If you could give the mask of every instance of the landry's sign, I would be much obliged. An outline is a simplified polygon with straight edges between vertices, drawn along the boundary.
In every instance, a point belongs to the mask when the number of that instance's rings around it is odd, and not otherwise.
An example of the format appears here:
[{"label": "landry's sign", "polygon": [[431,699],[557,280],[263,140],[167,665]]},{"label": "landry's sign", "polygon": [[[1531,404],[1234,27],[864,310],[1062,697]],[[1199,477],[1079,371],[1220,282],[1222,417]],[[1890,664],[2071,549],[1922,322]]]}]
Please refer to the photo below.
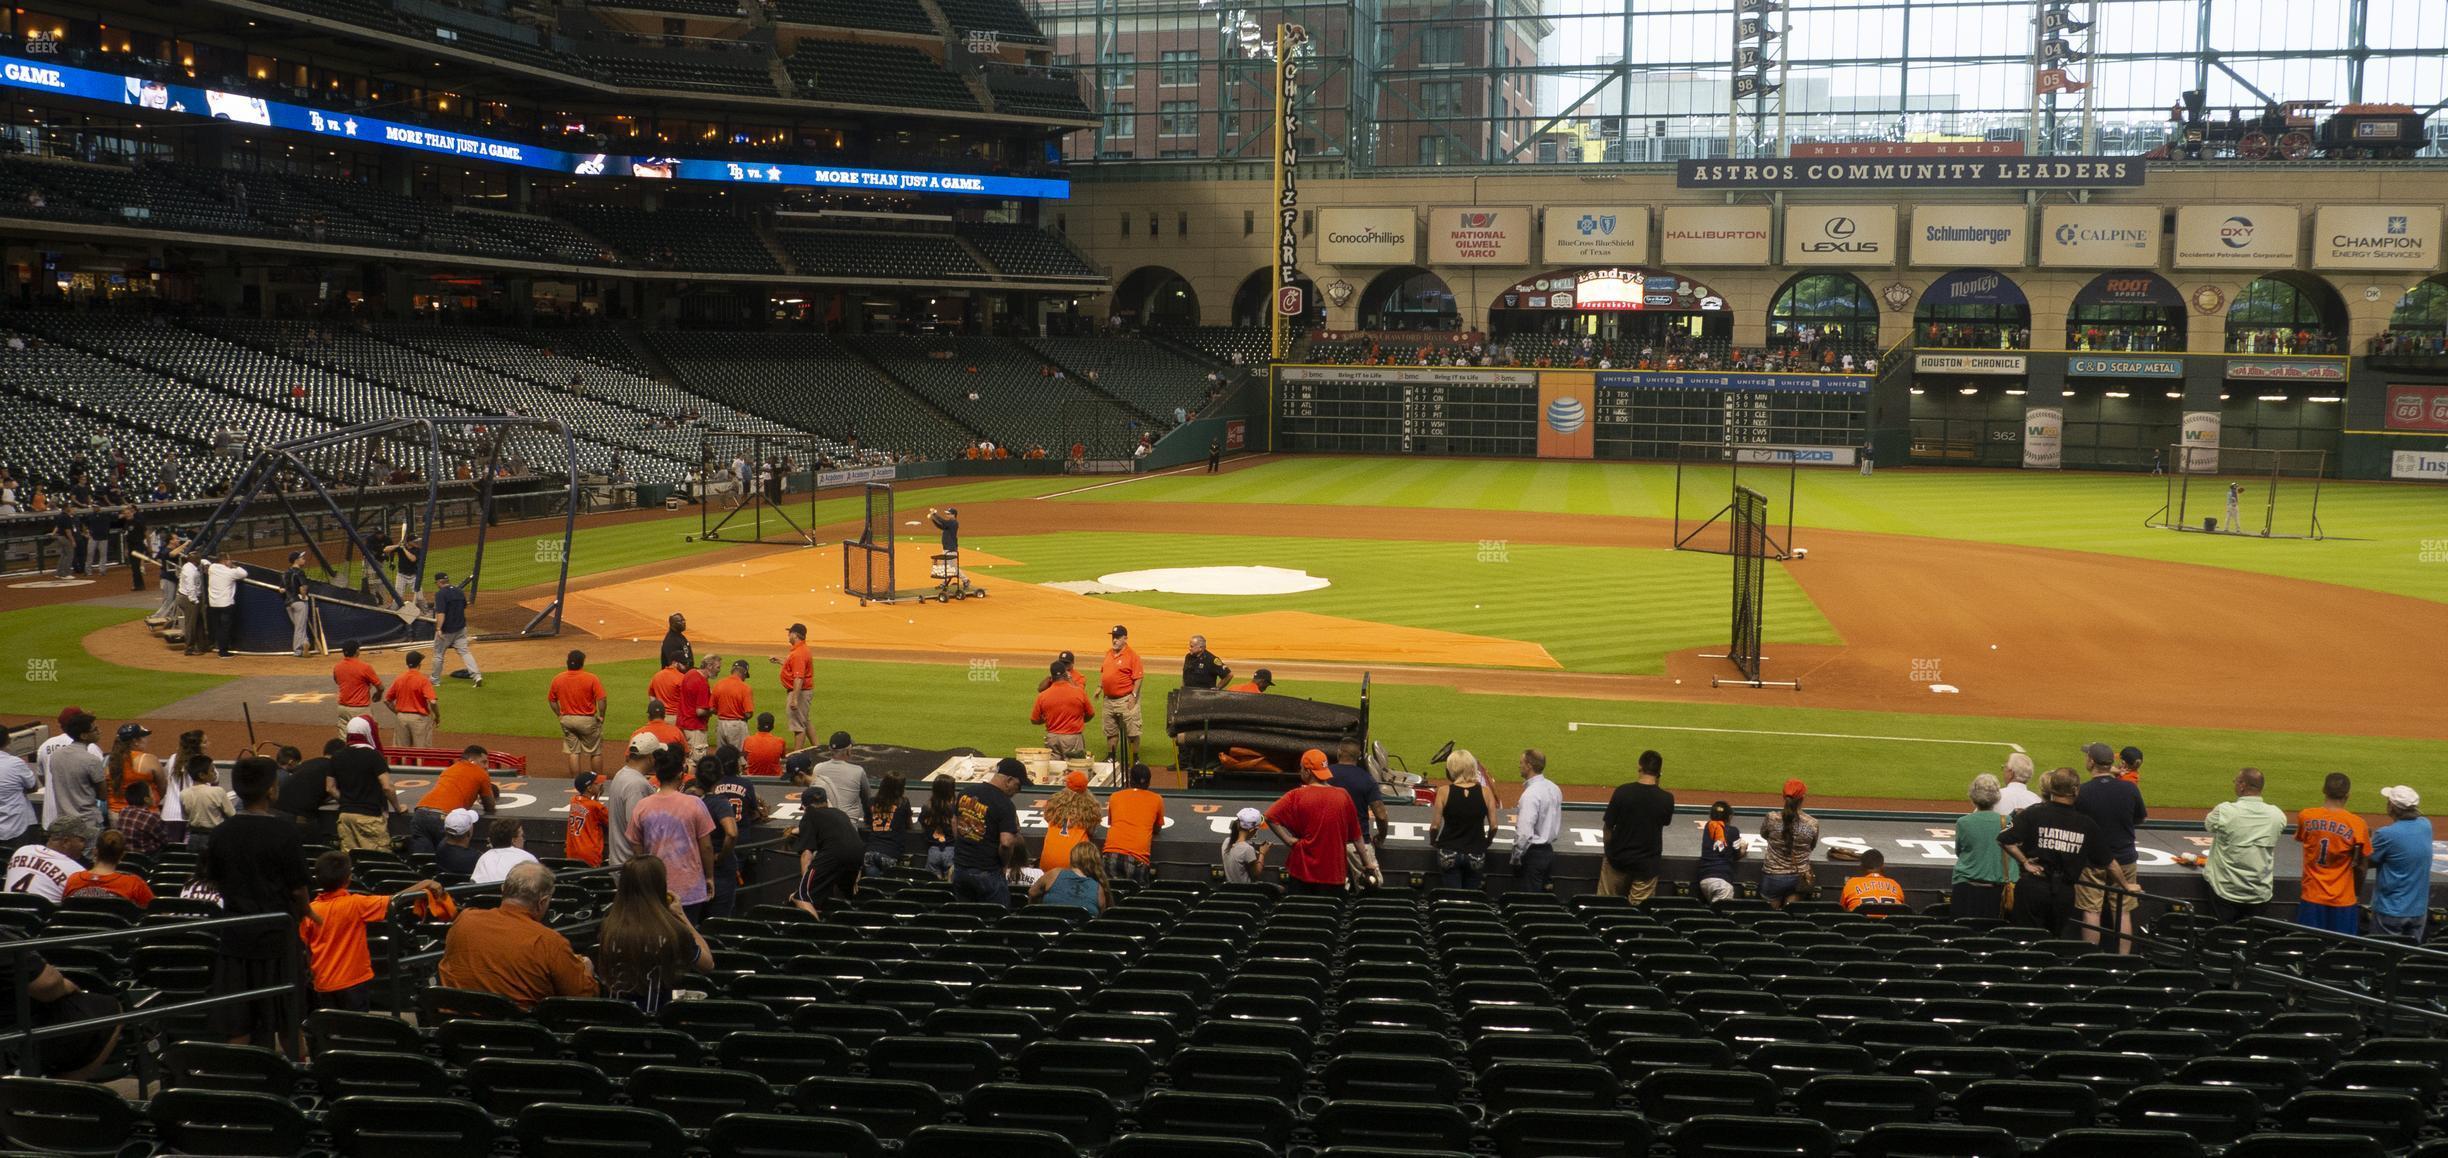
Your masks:
[{"label": "landry's sign", "polygon": [[1984,375],[2019,376],[2027,373],[2027,357],[2022,354],[1989,354],[1917,353],[1914,366],[1916,372]]},{"label": "landry's sign", "polygon": [[1753,190],[1908,188],[1922,192],[1995,188],[2068,189],[2141,186],[2144,182],[2145,161],[2131,156],[2062,156],[2045,158],[1888,159],[1685,160],[1678,164],[1677,185],[1686,189]]},{"label": "landry's sign", "polygon": [[2348,376],[2344,360],[2231,359],[2226,363],[2225,377],[2229,379],[2322,382],[2344,382]]},{"label": "landry's sign", "polygon": [[2077,355],[2068,359],[2066,372],[2069,377],[2107,377],[2182,378],[2184,365],[2180,359]]},{"label": "landry's sign", "polygon": [[880,482],[892,482],[896,477],[898,468],[891,466],[878,466],[818,472],[815,485],[820,489]]}]

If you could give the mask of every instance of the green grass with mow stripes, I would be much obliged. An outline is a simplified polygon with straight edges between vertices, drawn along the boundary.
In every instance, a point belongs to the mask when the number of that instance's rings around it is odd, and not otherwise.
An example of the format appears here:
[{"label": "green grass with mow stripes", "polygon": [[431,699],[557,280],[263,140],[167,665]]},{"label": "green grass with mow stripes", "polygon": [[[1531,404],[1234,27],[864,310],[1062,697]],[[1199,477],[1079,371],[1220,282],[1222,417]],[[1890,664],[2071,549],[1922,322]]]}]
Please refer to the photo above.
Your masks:
[{"label": "green grass with mow stripes", "polygon": [[[980,573],[998,580],[1036,582],[1087,580],[1119,570],[1229,564],[1281,566],[1328,578],[1333,585],[1319,591],[1264,597],[1138,593],[1097,597],[1191,614],[1220,616],[1272,610],[1297,610],[1385,624],[1469,633],[1541,643],[1567,670],[1641,674],[1661,673],[1665,653],[1727,641],[1727,563],[1718,556],[1666,550],[1627,550],[1511,543],[1482,557],[1478,542],[1372,541],[1104,532],[1093,535],[988,536],[968,541],[974,548],[1022,562]],[[1842,642],[1783,568],[1769,569],[1767,587],[1767,638],[1780,643],[1827,644]]]},{"label": "green grass with mow stripes", "polygon": [[[1808,547],[1810,528],[1899,534],[2093,552],[2236,569],[2448,601],[2448,563],[2424,543],[2448,543],[2448,490],[2431,484],[2327,481],[2320,486],[2318,513],[2330,541],[2302,541],[2174,533],[2142,525],[2166,498],[2165,480],[2143,475],[2072,472],[1884,470],[1867,479],[1850,470],[1822,468],[1797,472],[1796,544]],[[1147,501],[1380,506],[1547,512],[1661,518],[1674,514],[1678,485],[1672,464],[1503,461],[1420,458],[1294,457],[1214,477],[1196,473],[1152,478],[1058,501],[1073,502]],[[1703,517],[1724,504],[1729,473],[1714,467],[1687,470],[1683,499],[1687,519],[1696,507]],[[2306,524],[2312,496],[2309,483],[2289,483],[2280,494],[2279,530]],[[2222,514],[2224,483],[2195,481],[2191,518]],[[1782,522],[1786,473],[1746,467],[1745,480],[1769,493]],[[2246,524],[2259,527],[2258,492],[2245,504]]]}]

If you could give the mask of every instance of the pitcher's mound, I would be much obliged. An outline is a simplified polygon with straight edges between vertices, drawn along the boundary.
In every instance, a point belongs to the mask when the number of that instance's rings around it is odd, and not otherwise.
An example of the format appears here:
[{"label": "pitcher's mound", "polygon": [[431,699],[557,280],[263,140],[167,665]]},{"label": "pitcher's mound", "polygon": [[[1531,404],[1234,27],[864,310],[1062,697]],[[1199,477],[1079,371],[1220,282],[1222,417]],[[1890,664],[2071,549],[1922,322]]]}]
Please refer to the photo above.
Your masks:
[{"label": "pitcher's mound", "polygon": [[1331,581],[1299,570],[1265,566],[1210,566],[1140,570],[1102,575],[1094,582],[1093,593],[1128,592],[1158,592],[1176,594],[1242,596],[1291,594],[1327,588]]}]

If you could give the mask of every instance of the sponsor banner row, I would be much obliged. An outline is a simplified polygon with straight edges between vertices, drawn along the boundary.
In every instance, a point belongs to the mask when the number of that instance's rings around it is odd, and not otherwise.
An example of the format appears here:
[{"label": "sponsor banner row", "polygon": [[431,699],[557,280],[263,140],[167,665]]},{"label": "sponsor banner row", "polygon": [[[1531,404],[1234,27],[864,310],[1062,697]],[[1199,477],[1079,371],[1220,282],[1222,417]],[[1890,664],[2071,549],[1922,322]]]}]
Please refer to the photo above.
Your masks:
[{"label": "sponsor banner row", "polygon": [[2448,481],[2448,452],[2432,451],[2395,451],[2392,456],[2391,478],[2442,481]]},{"label": "sponsor banner row", "polygon": [[1534,386],[1538,380],[1538,371],[1459,367],[1396,367],[1311,366],[1285,368],[1280,373],[1286,382],[1340,382],[1401,384]]},{"label": "sponsor banner row", "polygon": [[1870,379],[1867,375],[1745,373],[1681,371],[1600,371],[1596,382],[1602,388],[1627,389],[1677,389],[1772,393],[1854,394],[1868,392]]},{"label": "sponsor banner row", "polygon": [[2343,383],[2348,377],[2346,362],[2341,358],[2316,359],[2229,359],[2224,372],[2227,379]]},{"label": "sponsor banner row", "polygon": [[893,466],[876,466],[819,472],[815,483],[819,489],[893,481],[897,475],[897,468]]},{"label": "sponsor banner row", "polygon": [[2070,377],[2181,378],[2185,374],[2181,359],[2122,356],[2074,355],[2067,359],[2066,374]]},{"label": "sponsor banner row", "polygon": [[1562,384],[1576,390],[1674,389],[1756,393],[1860,394],[1869,391],[1869,375],[1702,372],[1698,371],[1610,371],[1532,370],[1456,367],[1293,366],[1278,371],[1283,382],[1496,386],[1530,387]]},{"label": "sponsor banner row", "polygon": [[1855,447],[1813,446],[1737,445],[1731,448],[1733,461],[1741,463],[1852,466],[1856,464],[1858,451]]},{"label": "sponsor banner row", "polygon": [[1350,266],[1531,264],[1535,232],[1537,260],[1551,266],[1642,264],[1651,261],[1651,218],[1658,218],[1656,261],[1669,266],[1806,266],[2040,267],[2083,269],[2172,268],[2245,272],[2303,267],[2321,270],[2424,272],[2439,268],[2443,216],[2439,206],[2323,206],[2313,213],[2307,247],[2303,211],[2290,205],[2218,204],[2178,207],[2171,245],[2156,205],[2046,205],[2035,228],[2028,207],[2009,204],[1919,204],[1902,211],[1892,203],[1788,205],[1780,232],[1770,206],[1672,206],[1655,215],[1645,204],[1554,205],[1542,211],[1530,206],[1430,207],[1424,226],[1413,207],[1328,207],[1317,211],[1315,248],[1320,262]]},{"label": "sponsor banner row", "polygon": [[2028,373],[2028,357],[2022,354],[1940,353],[1917,353],[1914,368],[1919,373],[2021,376]]},{"label": "sponsor banner row", "polygon": [[2448,433],[2448,386],[2398,385],[2388,385],[2384,426],[2386,430],[2399,431]]}]

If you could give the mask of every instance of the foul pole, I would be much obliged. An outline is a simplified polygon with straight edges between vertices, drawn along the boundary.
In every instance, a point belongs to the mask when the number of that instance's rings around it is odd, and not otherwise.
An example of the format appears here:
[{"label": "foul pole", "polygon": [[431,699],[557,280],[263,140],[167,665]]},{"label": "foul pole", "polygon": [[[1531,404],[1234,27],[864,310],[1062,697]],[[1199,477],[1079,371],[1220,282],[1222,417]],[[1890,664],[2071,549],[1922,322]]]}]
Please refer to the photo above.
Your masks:
[{"label": "foul pole", "polygon": [[1298,280],[1298,263],[1300,214],[1295,173],[1298,157],[1298,142],[1299,48],[1308,40],[1305,28],[1299,24],[1278,24],[1275,37],[1276,105],[1276,137],[1273,164],[1273,191],[1278,224],[1275,287],[1270,312],[1270,361],[1281,362],[1285,356],[1288,319],[1301,314],[1306,307]]}]

